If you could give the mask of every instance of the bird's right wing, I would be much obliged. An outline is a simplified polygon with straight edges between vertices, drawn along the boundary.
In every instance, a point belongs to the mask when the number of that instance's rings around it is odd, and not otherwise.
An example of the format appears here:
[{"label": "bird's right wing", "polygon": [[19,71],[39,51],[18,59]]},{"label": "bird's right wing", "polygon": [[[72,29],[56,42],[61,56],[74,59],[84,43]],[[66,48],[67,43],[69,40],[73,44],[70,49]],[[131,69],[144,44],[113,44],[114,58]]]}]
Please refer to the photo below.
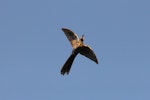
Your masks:
[{"label": "bird's right wing", "polygon": [[79,53],[83,55],[92,60],[98,64],[98,61],[96,56],[93,50],[88,46],[84,45],[85,46],[80,47],[80,52]]},{"label": "bird's right wing", "polygon": [[63,31],[70,42],[72,46],[74,49],[78,47],[79,45],[79,39],[77,35],[78,34],[76,34],[70,30],[65,28],[62,28],[62,32]]}]

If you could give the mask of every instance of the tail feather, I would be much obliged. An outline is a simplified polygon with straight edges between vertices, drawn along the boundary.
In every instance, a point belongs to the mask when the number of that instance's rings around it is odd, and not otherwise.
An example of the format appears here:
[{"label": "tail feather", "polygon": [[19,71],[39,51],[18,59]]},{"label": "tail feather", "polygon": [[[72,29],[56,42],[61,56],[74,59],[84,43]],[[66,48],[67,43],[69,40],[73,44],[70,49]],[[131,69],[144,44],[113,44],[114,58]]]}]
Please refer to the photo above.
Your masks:
[{"label": "tail feather", "polygon": [[69,74],[69,72],[73,63],[74,60],[77,54],[78,53],[74,54],[71,54],[70,56],[65,63],[61,70],[61,74],[64,75],[65,73]]}]

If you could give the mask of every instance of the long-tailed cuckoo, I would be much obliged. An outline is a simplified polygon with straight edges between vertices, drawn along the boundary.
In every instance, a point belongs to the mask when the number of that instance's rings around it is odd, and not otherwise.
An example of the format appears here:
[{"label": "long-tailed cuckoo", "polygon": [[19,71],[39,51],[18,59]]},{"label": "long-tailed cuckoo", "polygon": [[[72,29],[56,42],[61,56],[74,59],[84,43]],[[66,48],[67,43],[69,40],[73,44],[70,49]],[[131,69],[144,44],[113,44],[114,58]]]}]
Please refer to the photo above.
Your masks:
[{"label": "long-tailed cuckoo", "polygon": [[62,30],[65,34],[67,38],[71,44],[73,49],[71,54],[69,58],[67,60],[63,66],[61,70],[61,74],[63,75],[66,74],[64,73],[69,74],[69,72],[73,63],[74,60],[78,53],[79,54],[84,55],[86,57],[90,59],[96,63],[98,64],[98,61],[96,56],[94,52],[91,48],[91,47],[88,46],[83,43],[84,39],[84,35],[81,35],[83,36],[79,39],[77,35],[77,34],[70,30],[65,28],[62,28]]}]

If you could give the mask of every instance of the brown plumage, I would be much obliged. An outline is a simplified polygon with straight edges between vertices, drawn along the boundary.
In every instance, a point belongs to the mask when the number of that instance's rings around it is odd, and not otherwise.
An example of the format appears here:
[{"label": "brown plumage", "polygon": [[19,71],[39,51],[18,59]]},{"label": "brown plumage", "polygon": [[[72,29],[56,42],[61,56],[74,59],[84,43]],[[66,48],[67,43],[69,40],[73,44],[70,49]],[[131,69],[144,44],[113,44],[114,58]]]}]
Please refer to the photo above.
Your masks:
[{"label": "brown plumage", "polygon": [[83,36],[79,39],[77,35],[78,34],[76,34],[70,30],[65,28],[62,28],[62,32],[63,31],[70,42],[73,48],[72,53],[63,66],[61,70],[61,73],[62,75],[66,74],[64,73],[69,74],[70,68],[71,70],[71,65],[72,65],[74,60],[78,53],[81,53],[79,54],[83,55],[88,58],[92,60],[96,63],[98,64],[98,61],[96,56],[92,49],[88,46],[86,44],[85,46],[83,42],[84,40],[84,36],[82,35]]}]

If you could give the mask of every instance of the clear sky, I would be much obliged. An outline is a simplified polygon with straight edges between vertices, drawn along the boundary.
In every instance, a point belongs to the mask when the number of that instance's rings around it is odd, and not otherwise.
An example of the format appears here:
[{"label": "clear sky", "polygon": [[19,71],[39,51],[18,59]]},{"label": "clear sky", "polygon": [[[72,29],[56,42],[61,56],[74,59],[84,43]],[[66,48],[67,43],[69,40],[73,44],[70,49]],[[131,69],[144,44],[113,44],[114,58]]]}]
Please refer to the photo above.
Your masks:
[{"label": "clear sky", "polygon": [[[0,0],[0,100],[150,100],[150,0]],[[99,61],[98,65],[92,61],[83,56],[79,55],[76,57],[69,75],[62,76],[60,73],[61,68],[71,53],[72,47],[61,29],[62,27],[71,29],[79,35],[79,38],[83,33],[85,36],[85,44],[90,45],[96,54]]]}]

